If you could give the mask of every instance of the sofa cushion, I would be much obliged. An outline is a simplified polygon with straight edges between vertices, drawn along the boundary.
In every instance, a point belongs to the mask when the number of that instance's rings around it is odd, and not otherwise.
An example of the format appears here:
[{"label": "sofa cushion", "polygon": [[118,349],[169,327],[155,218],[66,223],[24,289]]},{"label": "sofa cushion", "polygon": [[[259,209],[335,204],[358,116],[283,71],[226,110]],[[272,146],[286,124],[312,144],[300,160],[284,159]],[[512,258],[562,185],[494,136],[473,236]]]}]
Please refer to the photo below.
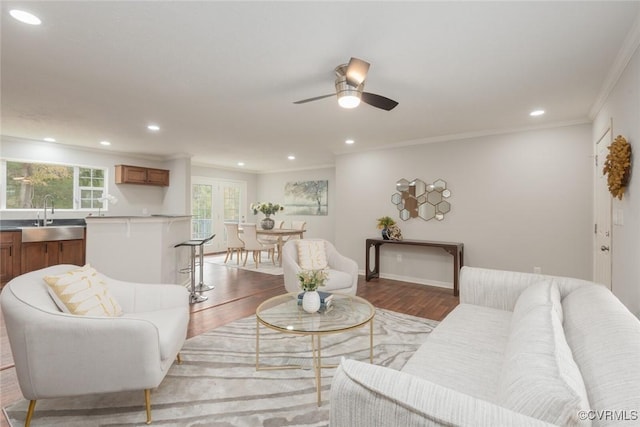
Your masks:
[{"label": "sofa cushion", "polygon": [[62,274],[44,277],[49,293],[56,304],[63,312],[77,315],[100,316],[119,316],[123,313],[121,307],[109,292],[103,276],[97,274],[96,270],[88,264],[83,267],[70,270]]},{"label": "sofa cushion", "polygon": [[519,296],[514,307],[512,322],[517,322],[532,309],[541,305],[551,304],[552,308],[558,316],[560,323],[563,323],[563,318],[562,305],[559,288],[554,279],[545,279],[527,287]]},{"label": "sofa cushion", "polygon": [[320,270],[328,267],[328,263],[324,241],[320,240],[301,239],[297,241],[298,259],[298,263],[301,269],[306,270]]},{"label": "sofa cushion", "polygon": [[486,401],[495,402],[503,356],[507,341],[512,313],[508,311],[468,304],[460,304],[430,333],[426,341],[403,367],[402,371]]},{"label": "sofa cushion", "polygon": [[[583,380],[565,338],[563,328],[553,298],[553,283],[544,281],[529,287],[522,295],[523,301],[518,300],[515,306],[500,379],[498,398],[500,403],[510,409],[550,423],[566,426],[577,425],[583,422],[578,415],[580,410],[589,410],[589,405]],[[536,306],[533,301],[540,302]]]},{"label": "sofa cushion", "polygon": [[[596,284],[582,287],[568,294],[562,301],[565,315],[564,327],[567,340],[572,350],[574,358],[580,368],[587,390],[590,404],[592,409],[609,415],[596,418],[593,423],[600,426],[607,425],[628,425],[637,424],[638,411],[640,407],[640,321],[604,286]],[[626,422],[617,418],[621,416],[627,418]]]}]

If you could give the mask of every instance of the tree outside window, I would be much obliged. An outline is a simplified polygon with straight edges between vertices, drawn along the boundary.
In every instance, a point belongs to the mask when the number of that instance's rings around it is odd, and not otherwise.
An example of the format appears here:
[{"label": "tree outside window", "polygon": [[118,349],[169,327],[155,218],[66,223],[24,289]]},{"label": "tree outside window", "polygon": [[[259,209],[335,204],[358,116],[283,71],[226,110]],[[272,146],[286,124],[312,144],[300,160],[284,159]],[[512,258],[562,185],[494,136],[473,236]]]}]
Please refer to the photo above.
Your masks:
[{"label": "tree outside window", "polygon": [[[39,209],[43,207],[44,196],[48,194],[52,195],[56,209],[86,209],[102,207],[103,202],[99,200],[105,190],[105,170],[74,166],[24,162],[6,161],[6,180],[5,209]],[[79,194],[80,199],[76,202],[73,194]],[[74,188],[74,183],[77,175],[78,189]]]}]

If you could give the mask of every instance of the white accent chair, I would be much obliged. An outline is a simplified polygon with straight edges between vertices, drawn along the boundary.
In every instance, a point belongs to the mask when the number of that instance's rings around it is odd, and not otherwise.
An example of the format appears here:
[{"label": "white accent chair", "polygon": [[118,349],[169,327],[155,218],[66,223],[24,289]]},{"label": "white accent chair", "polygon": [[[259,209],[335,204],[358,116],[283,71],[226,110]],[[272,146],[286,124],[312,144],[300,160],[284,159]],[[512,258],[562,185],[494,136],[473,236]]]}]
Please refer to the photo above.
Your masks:
[{"label": "white accent chair", "polygon": [[226,229],[227,249],[225,259],[225,263],[229,260],[233,260],[233,254],[236,253],[237,259],[237,263],[239,266],[242,255],[244,248],[244,242],[240,239],[239,234],[238,227],[238,223],[224,223]]},{"label": "white accent chair", "polygon": [[241,239],[244,243],[245,258],[242,266],[246,266],[249,254],[251,251],[256,268],[258,268],[261,261],[261,255],[262,251],[267,251],[274,265],[275,265],[275,244],[267,244],[263,243],[258,240],[256,230],[258,226],[254,223],[244,223],[242,229],[243,230]]},{"label": "white accent chair", "polygon": [[24,397],[31,401],[24,426],[29,426],[34,412],[36,400],[132,390],[144,390],[147,424],[151,423],[150,391],[160,385],[174,361],[179,360],[179,353],[185,341],[189,319],[189,294],[183,286],[124,282],[102,276],[111,294],[122,307],[123,315],[119,317],[80,316],[61,312],[48,292],[44,276],[63,274],[79,267],[71,265],[58,265],[17,276],[5,286],[0,295],[0,304],[4,318],[20,388]]},{"label": "white accent chair", "polygon": [[[319,241],[324,242],[324,244],[328,266],[328,277],[323,287],[318,289],[327,292],[333,292],[351,295],[355,295],[357,290],[358,276],[358,266],[355,261],[340,254],[330,242],[323,239],[303,239],[307,242],[314,241]],[[284,244],[282,252],[283,257],[282,262],[284,274],[284,282],[287,292],[300,292],[299,281],[297,275],[302,269],[299,264],[298,259],[298,248],[297,244],[301,239],[293,239]]]}]

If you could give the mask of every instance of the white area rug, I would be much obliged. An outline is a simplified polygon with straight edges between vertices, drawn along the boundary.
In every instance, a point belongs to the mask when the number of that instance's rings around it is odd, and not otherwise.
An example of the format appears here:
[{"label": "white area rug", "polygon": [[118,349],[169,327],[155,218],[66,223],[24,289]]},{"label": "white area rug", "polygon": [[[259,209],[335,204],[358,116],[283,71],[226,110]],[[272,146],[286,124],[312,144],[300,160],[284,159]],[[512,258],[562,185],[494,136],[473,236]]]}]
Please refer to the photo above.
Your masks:
[{"label": "white area rug", "polygon": [[204,256],[205,263],[210,263],[224,266],[230,268],[234,268],[268,274],[275,275],[283,275],[283,269],[278,266],[278,261],[276,258],[276,264],[275,266],[264,252],[262,256],[262,261],[256,270],[255,264],[252,260],[251,255],[250,255],[245,267],[242,262],[238,265],[235,255],[233,260],[230,260],[226,263],[224,262],[225,256],[224,254],[220,255],[214,255]]},{"label": "white area rug", "polygon": [[[328,426],[330,386],[335,369],[322,369],[322,406],[317,406],[314,374],[311,369],[255,371],[255,316],[250,316],[188,340],[181,353],[183,364],[173,365],[165,379],[158,389],[152,391],[152,417],[154,426],[201,426],[218,427],[241,426]],[[31,426],[78,427],[111,426],[145,426],[144,398],[142,390],[72,398],[39,400]],[[377,309],[374,325],[374,363],[400,370],[438,322],[381,309]],[[284,334],[261,327],[261,365],[293,363],[311,367],[310,338]],[[349,358],[368,361],[369,327],[364,327],[350,332],[322,337],[323,364],[337,364],[342,356]],[[21,401],[6,408],[11,424],[16,427],[24,425],[28,401]]]}]

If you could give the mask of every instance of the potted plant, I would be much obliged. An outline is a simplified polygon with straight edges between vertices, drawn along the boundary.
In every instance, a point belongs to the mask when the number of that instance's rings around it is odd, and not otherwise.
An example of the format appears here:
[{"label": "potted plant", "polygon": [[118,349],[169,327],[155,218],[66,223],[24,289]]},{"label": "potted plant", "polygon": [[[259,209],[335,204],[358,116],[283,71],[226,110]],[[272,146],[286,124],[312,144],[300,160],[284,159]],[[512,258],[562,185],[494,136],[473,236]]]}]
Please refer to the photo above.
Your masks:
[{"label": "potted plant", "polygon": [[302,306],[305,311],[311,313],[317,312],[321,306],[321,301],[320,296],[317,291],[318,287],[323,286],[328,276],[327,271],[325,270],[301,270],[297,276],[299,281],[300,287],[304,292],[302,300]]},{"label": "potted plant", "polygon": [[378,222],[377,227],[382,230],[382,236],[384,240],[389,240],[388,229],[391,226],[396,224],[395,220],[388,216],[384,216],[382,217],[377,219]]},{"label": "potted plant", "polygon": [[274,227],[275,221],[269,217],[280,211],[284,210],[284,206],[270,202],[261,202],[259,203],[253,203],[250,205],[250,209],[253,210],[254,215],[257,215],[259,211],[264,214],[265,218],[261,222],[261,227],[266,230],[270,230]]}]

